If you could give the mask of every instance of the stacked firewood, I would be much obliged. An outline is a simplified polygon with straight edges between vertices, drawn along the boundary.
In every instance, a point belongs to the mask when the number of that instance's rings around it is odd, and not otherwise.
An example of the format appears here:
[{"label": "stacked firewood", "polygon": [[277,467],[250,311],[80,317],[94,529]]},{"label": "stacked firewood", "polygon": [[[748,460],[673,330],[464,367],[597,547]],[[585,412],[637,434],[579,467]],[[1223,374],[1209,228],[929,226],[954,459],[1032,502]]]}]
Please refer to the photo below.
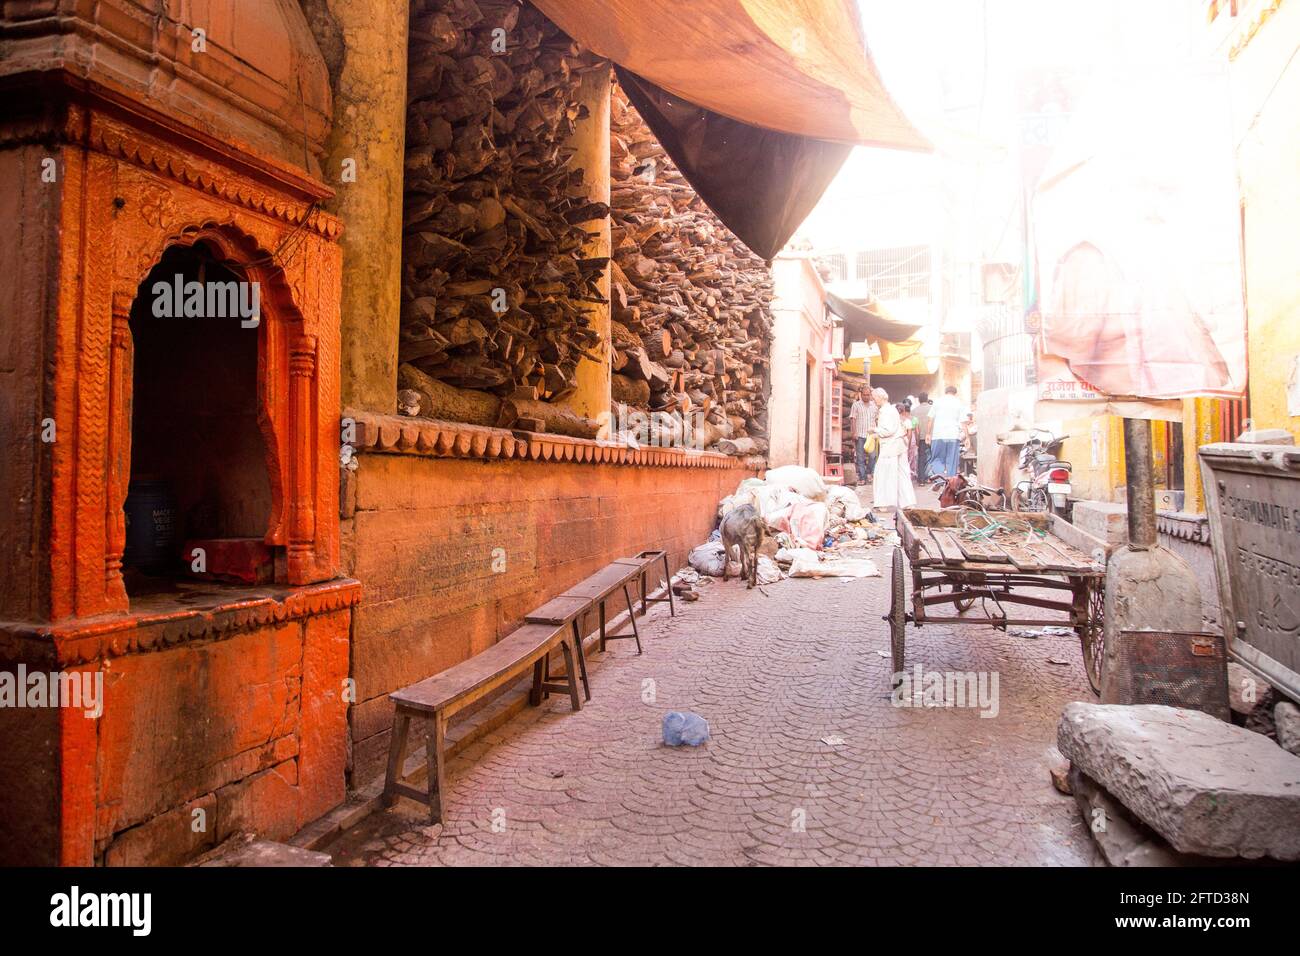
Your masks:
[{"label": "stacked firewood", "polygon": [[615,83],[611,117],[612,313],[612,394],[615,405],[650,411],[661,432],[679,431],[693,444],[742,455],[766,452],[772,283],[769,266],[748,250],[704,204]]},{"label": "stacked firewood", "polygon": [[[581,111],[574,98],[582,72],[609,66],[586,53],[531,6],[508,0],[414,0],[411,6],[406,144],[400,387],[421,393],[421,414],[483,423],[528,426],[551,419],[551,406],[575,391],[575,368],[582,357],[606,362],[604,344],[589,312],[592,304],[604,302],[598,284],[609,260],[584,256],[584,223],[606,218],[609,208],[584,198],[582,169],[572,167],[566,142]],[[583,422],[575,433],[594,434],[594,426]]]}]

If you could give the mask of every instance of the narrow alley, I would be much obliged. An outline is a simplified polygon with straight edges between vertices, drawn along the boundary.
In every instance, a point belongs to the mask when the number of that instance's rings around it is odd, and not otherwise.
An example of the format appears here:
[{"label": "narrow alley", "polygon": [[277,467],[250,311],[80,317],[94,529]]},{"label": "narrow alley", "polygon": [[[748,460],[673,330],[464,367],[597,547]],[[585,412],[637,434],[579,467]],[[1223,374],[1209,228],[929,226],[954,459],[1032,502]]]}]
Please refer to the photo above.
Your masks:
[{"label": "narrow alley", "polygon": [[[558,695],[476,742],[451,763],[445,825],[430,827],[423,808],[410,801],[370,817],[329,849],[336,865],[814,865],[1087,865],[1097,856],[1074,801],[1051,788],[1048,755],[1062,708],[1071,700],[1092,700],[1074,636],[1014,637],[985,626],[909,628],[909,668],[919,661],[926,670],[996,673],[999,677],[997,715],[982,718],[980,708],[905,708],[890,703],[887,629],[881,617],[888,605],[887,576],[852,580],[791,578],[750,592],[736,579],[704,586],[700,602],[680,604],[675,618],[660,604],[642,621],[643,656],[626,640],[590,655],[593,699],[578,714]],[[699,748],[663,746],[659,722],[669,710],[693,710],[708,718],[712,739]],[[876,564],[887,570],[890,547],[875,548]]]}]

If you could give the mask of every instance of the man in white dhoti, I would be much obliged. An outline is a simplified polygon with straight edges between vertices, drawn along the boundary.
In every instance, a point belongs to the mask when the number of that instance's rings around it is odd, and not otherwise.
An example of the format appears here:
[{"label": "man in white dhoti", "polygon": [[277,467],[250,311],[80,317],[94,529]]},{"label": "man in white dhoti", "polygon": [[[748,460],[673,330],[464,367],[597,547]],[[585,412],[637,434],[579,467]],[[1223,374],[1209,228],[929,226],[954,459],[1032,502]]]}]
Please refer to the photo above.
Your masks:
[{"label": "man in white dhoti", "polygon": [[874,474],[873,508],[880,509],[916,506],[917,501],[909,472],[907,434],[898,411],[890,402],[887,392],[880,387],[872,391],[872,398],[879,410],[875,431],[880,441],[880,446]]}]

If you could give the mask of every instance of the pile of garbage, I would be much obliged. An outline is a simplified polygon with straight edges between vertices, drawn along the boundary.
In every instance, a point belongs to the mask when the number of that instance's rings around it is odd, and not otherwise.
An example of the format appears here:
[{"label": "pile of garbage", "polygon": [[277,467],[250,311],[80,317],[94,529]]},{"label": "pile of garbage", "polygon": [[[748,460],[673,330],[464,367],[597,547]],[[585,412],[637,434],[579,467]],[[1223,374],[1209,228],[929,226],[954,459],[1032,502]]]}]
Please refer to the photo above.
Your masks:
[{"label": "pile of garbage", "polygon": [[[718,509],[719,522],[734,509],[751,504],[763,520],[766,532],[757,565],[756,577],[758,585],[771,584],[786,577],[851,578],[879,576],[880,571],[870,556],[872,549],[899,543],[896,533],[876,522],[875,517],[861,504],[855,492],[838,485],[828,485],[816,471],[798,466],[784,466],[766,471],[764,477],[744,479],[734,493],[722,499]],[[728,568],[719,530],[715,528],[709,540],[694,549],[688,558],[690,566],[700,576],[722,577],[725,567],[729,576],[740,574],[739,555],[733,551]]]}]

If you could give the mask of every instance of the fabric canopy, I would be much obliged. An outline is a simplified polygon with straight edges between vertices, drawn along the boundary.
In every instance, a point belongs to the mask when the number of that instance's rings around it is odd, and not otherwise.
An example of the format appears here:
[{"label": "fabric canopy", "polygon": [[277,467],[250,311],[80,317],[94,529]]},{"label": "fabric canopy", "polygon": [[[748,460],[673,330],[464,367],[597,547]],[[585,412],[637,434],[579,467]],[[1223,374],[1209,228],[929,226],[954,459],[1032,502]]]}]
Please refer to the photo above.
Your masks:
[{"label": "fabric canopy", "polygon": [[901,343],[907,341],[919,331],[921,325],[904,323],[894,318],[877,300],[871,299],[858,304],[831,293],[826,293],[826,304],[829,311],[843,320],[845,342],[866,341],[879,341]]},{"label": "fabric canopy", "polygon": [[890,98],[865,49],[855,0],[537,0],[533,3],[565,32],[586,47],[691,104],[747,124],[794,135],[848,144],[919,150],[932,148]]},{"label": "fabric canopy", "polygon": [[1238,398],[1246,386],[1245,310],[1241,284],[1239,204],[1229,120],[1227,83],[1221,71],[1193,66],[1182,70],[1163,66],[1104,78],[1078,113],[1037,189],[1033,201],[1034,229],[1041,294],[1038,361],[1039,399],[1113,407],[1116,400],[1151,400],[1148,417],[1174,417],[1178,405],[1167,400],[1198,397]]},{"label": "fabric canopy", "polygon": [[618,67],[619,81],[632,103],[677,166],[704,201],[744,244],[764,260],[773,259],[809,214],[849,154],[849,146],[751,126],[691,104]]}]

